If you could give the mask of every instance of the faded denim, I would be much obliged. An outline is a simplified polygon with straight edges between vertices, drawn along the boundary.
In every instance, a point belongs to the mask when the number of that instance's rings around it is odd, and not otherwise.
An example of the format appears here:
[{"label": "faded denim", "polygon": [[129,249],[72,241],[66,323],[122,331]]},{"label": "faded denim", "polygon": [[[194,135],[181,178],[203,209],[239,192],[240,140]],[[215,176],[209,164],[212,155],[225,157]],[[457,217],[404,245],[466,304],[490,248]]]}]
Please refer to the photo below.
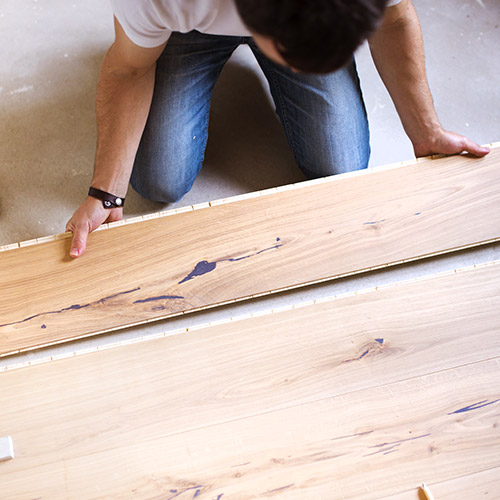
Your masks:
[{"label": "faded denim", "polygon": [[368,123],[354,60],[348,66],[328,75],[312,75],[294,72],[273,62],[263,55],[250,37],[208,35],[193,31],[185,34],[173,33],[157,63],[155,87],[151,109],[135,160],[131,181],[133,188],[145,198],[166,203],[176,201],[189,191],[202,166],[208,135],[209,110],[212,91],[223,67],[235,49],[241,44],[249,45],[269,83],[277,114],[283,126],[290,147],[298,165],[308,178],[316,178],[366,168],[370,155]]}]

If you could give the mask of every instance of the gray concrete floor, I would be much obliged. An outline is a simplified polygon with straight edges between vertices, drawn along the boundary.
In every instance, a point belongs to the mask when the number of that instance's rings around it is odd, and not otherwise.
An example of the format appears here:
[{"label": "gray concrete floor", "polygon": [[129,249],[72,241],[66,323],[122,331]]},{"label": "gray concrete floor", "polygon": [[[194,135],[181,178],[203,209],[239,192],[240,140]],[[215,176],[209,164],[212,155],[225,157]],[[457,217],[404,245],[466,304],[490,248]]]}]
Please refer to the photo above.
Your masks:
[{"label": "gray concrete floor", "polygon": [[[2,0],[0,7],[0,171],[0,246],[65,231],[65,224],[86,194],[91,177],[95,143],[94,102],[95,88],[100,62],[113,37],[111,12],[107,2],[95,0],[25,0]],[[176,204],[168,206],[145,201],[130,189],[127,197],[126,218],[300,181],[303,177],[294,163],[270,100],[265,80],[247,48],[241,46],[226,67],[214,92],[209,142],[204,167],[191,192]],[[426,45],[428,74],[438,113],[445,128],[459,132],[482,144],[500,141],[500,1],[492,0],[414,0],[422,25]],[[155,333],[326,296],[339,294],[500,258],[500,244],[392,268],[240,304],[216,309],[79,342],[70,346],[62,346],[2,361],[0,366],[128,338]],[[358,51],[357,60],[371,126],[373,166],[410,159],[414,155],[390,99],[375,71],[366,46]]]}]

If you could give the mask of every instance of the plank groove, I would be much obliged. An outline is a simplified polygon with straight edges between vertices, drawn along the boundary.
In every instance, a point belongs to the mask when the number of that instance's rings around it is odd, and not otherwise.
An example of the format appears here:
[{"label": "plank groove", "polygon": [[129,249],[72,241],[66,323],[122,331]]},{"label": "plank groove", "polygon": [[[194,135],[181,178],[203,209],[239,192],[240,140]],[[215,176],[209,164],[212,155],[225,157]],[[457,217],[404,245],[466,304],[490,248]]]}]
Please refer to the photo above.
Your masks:
[{"label": "plank groove", "polygon": [[0,253],[0,356],[87,336],[247,298],[499,240],[500,236],[500,147],[496,147],[486,158],[477,159],[461,156],[422,161],[402,167],[331,179],[231,203],[215,204],[206,208],[106,229],[92,234],[87,254],[73,262],[68,256],[70,240],[68,236]]},{"label": "plank groove", "polygon": [[287,499],[375,499],[405,491],[423,481],[431,484],[499,466],[500,370],[498,324],[500,305],[500,261],[487,265],[300,308],[252,318],[26,368],[13,369],[0,374],[0,428],[15,439],[16,459],[0,467],[0,481],[11,498],[131,498],[163,498],[172,498],[209,500],[277,497]]}]

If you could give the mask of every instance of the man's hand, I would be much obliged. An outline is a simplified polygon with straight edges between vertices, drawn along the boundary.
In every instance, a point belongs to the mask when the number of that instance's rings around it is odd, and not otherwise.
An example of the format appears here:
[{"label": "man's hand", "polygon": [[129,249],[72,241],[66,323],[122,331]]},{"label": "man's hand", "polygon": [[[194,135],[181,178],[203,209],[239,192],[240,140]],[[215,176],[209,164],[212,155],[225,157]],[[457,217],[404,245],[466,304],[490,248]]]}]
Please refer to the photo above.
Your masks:
[{"label": "man's hand", "polygon": [[387,9],[380,27],[369,41],[372,55],[380,75],[389,92],[398,112],[405,130],[413,145],[415,155],[419,157],[434,154],[458,154],[464,151],[480,157],[488,153],[490,149],[482,147],[463,136],[443,129],[438,119],[426,77],[424,49],[420,26],[416,12],[410,0],[402,0],[399,3]]},{"label": "man's hand", "polygon": [[[101,69],[97,91],[96,105],[98,138],[94,172],[91,185],[104,191],[124,196],[126,192],[139,142],[142,135],[150,107],[154,86],[156,62],[166,44],[152,48],[145,48],[135,45],[127,36],[115,18],[115,41],[106,54]],[[123,216],[123,208],[105,209],[100,201],[88,196],[67,224],[66,230],[74,234],[70,252],[71,257],[79,257],[84,253],[88,234],[99,227],[102,223],[121,220]]]},{"label": "man's hand", "polygon": [[74,233],[70,251],[70,256],[75,258],[80,256],[85,252],[88,234],[96,229],[103,223],[117,221],[123,218],[123,208],[104,209],[101,201],[89,196],[76,211],[66,225],[66,231]]},{"label": "man's hand", "polygon": [[434,154],[440,154],[451,155],[466,152],[478,157],[482,157],[489,153],[490,149],[479,145],[467,138],[459,134],[441,129],[433,134],[429,140],[421,143],[413,143],[414,151],[416,157],[428,156]]}]

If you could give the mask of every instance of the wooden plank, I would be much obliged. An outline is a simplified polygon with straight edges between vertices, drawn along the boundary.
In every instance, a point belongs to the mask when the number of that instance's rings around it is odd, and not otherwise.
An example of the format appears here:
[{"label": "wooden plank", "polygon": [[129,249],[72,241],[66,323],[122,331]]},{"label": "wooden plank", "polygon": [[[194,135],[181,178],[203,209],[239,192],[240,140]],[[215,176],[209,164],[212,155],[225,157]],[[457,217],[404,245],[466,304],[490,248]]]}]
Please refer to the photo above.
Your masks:
[{"label": "wooden plank", "polygon": [[[300,478],[300,489],[279,493],[279,498],[342,498],[338,492],[349,492],[349,498],[381,498],[374,493],[394,494],[420,482],[432,483],[499,466],[498,431],[500,372],[498,358],[500,351],[500,338],[497,334],[500,305],[500,261],[490,264],[293,309],[88,354],[31,367],[8,370],[0,375],[0,429],[14,438],[17,459],[0,467],[0,481],[13,499],[41,496],[52,498],[128,498],[133,490],[136,498],[150,498],[163,492],[204,485],[200,498],[212,499],[223,493],[229,498],[252,498],[292,483],[288,478]],[[181,498],[191,498],[197,490],[187,489]],[[381,442],[394,443],[395,448],[377,447]],[[252,461],[252,467],[234,467]],[[406,451],[401,455],[397,440]]]},{"label": "wooden plank", "polygon": [[0,252],[0,351],[2,355],[69,340],[255,296],[498,240],[500,236],[500,147],[495,147],[487,157],[480,159],[459,156],[420,161],[406,166],[340,176],[280,189],[238,201],[215,203],[206,208],[114,227],[93,233],[86,256],[76,260],[69,259],[69,236]]},{"label": "wooden plank", "polygon": [[[495,499],[500,497],[500,468],[495,468],[456,478],[446,481],[434,483],[428,486],[435,498],[439,500],[466,500],[487,498],[490,499]],[[395,495],[380,497],[380,500],[424,500],[422,495],[419,496],[418,488],[416,487],[410,490],[403,491]]]},{"label": "wooden plank", "polygon": [[[114,499],[129,498],[192,499],[208,500],[227,498],[240,500],[273,497],[288,500],[310,498],[371,500],[394,494],[426,477],[433,482],[499,466],[500,435],[497,430],[500,413],[499,393],[500,379],[500,363],[499,358],[451,370],[250,417],[168,436],[168,427],[154,439],[127,445],[126,432],[122,444],[115,448],[99,445],[93,453],[14,470],[15,461],[5,462],[0,469],[3,491],[9,499],[58,498]],[[144,411],[145,418],[152,421],[160,418],[152,408]],[[80,436],[73,434],[73,441],[80,441]]]}]

